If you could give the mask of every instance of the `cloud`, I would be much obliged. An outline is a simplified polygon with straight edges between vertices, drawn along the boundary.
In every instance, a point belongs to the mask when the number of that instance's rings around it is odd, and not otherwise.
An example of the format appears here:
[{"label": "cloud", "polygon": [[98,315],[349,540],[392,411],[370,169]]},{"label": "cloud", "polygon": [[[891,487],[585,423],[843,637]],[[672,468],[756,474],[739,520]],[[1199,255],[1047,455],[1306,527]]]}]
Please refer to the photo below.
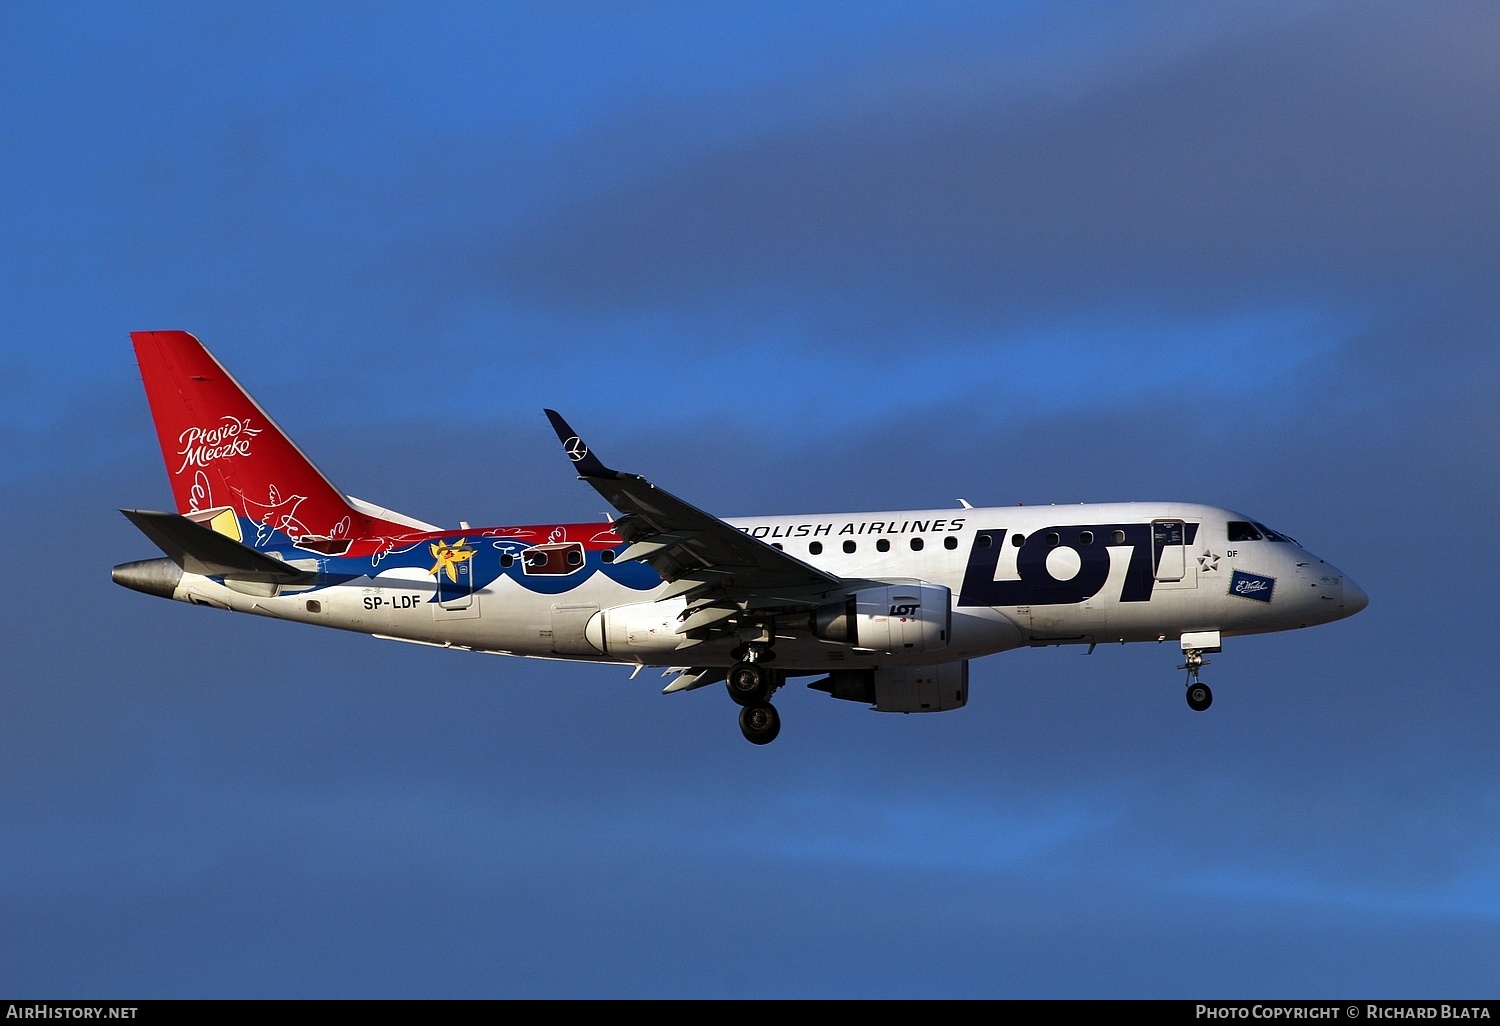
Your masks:
[{"label": "cloud", "polygon": [[956,72],[917,65],[892,76],[913,90],[909,103],[880,94],[866,107],[809,100],[825,117],[720,145],[669,170],[565,203],[502,241],[486,268],[488,284],[519,300],[624,316],[661,309],[730,310],[749,323],[793,310],[814,324],[818,342],[871,347],[933,333],[994,333],[1069,309],[1125,314],[1142,309],[1219,312],[1268,303],[1351,301],[1379,308],[1399,293],[1471,287],[1494,270],[1495,213],[1486,196],[1500,166],[1500,144],[1489,130],[1500,81],[1483,63],[1500,34],[1495,18],[1463,6],[1419,17],[1391,8],[1325,11],[1320,17],[1207,37],[1197,48],[1133,64],[1119,59],[1077,93],[1059,83],[1026,92],[1024,105],[977,62]]}]

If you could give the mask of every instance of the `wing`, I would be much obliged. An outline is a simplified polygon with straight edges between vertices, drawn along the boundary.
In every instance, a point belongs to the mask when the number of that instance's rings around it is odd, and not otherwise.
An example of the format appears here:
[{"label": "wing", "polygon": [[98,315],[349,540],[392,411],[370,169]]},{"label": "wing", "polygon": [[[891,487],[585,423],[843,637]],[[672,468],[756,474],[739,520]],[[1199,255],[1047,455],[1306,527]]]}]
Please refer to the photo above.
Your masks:
[{"label": "wing", "polygon": [[547,416],[579,474],[623,515],[612,527],[629,544],[616,559],[647,561],[670,586],[657,599],[685,597],[691,609],[678,631],[697,641],[702,630],[759,611],[801,612],[826,603],[831,593],[842,594],[857,582],[833,576],[761,541],[657,487],[641,476],[608,469],[559,414],[547,409]]}]

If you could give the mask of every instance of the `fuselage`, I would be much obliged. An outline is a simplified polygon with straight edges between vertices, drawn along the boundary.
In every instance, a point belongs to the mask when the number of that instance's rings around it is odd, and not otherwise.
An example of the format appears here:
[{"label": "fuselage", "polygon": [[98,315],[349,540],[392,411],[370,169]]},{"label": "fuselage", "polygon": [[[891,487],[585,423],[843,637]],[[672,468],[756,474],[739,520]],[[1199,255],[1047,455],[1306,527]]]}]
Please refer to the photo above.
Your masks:
[{"label": "fuselage", "polygon": [[115,566],[114,581],[139,591],[183,601],[427,645],[521,656],[669,667],[668,694],[724,683],[747,741],[764,746],[779,735],[780,718],[770,699],[791,677],[814,676],[807,688],[888,713],[942,712],[966,705],[971,659],[1024,646],[1172,640],[1181,646],[1188,707],[1201,713],[1213,703],[1198,670],[1226,637],[1299,628],[1341,619],[1366,606],[1361,589],[1289,538],[1232,511],[1197,504],[1140,502],[719,518],[636,474],[610,468],[559,412],[543,410],[573,470],[621,516],[606,523],[442,529],[340,492],[196,337],[176,330],[131,333],[177,510],[121,510],[166,556]]},{"label": "fuselage", "polygon": [[[829,637],[805,618],[789,617],[775,625],[778,667],[793,673],[969,659],[1022,646],[1166,640],[1202,630],[1232,636],[1306,627],[1348,617],[1368,604],[1364,592],[1345,575],[1292,540],[1236,512],[1198,504],[1134,502],[726,518],[733,527],[841,580],[927,585],[926,596],[946,594],[950,620],[940,654],[917,644],[872,647]],[[458,529],[352,541],[341,553],[241,517],[231,528],[258,539],[256,547],[317,576],[313,582],[292,587],[189,574],[161,559],[125,565],[115,572],[119,583],[175,599],[412,642],[513,655],[657,665],[730,666],[739,640],[733,634],[696,645],[686,657],[680,628],[689,600],[657,600],[667,586],[647,564],[614,560],[625,544],[606,523]],[[830,606],[845,598],[830,592]]]}]

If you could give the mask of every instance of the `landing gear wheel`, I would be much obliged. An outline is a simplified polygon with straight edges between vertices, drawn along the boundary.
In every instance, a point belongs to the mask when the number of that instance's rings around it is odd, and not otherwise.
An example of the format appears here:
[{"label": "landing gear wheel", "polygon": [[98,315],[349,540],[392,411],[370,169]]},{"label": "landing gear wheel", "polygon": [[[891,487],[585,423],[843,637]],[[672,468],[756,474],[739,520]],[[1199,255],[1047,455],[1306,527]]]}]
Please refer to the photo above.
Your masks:
[{"label": "landing gear wheel", "polygon": [[739,716],[739,724],[745,738],[753,744],[760,745],[768,744],[778,736],[780,727],[779,715],[773,706],[768,703],[749,704],[743,708]]},{"label": "landing gear wheel", "polygon": [[1205,711],[1211,706],[1213,698],[1211,689],[1207,685],[1200,682],[1196,682],[1188,686],[1186,697],[1187,702],[1191,709],[1197,712]]},{"label": "landing gear wheel", "polygon": [[769,694],[768,672],[756,663],[746,662],[738,662],[730,669],[726,677],[726,686],[731,699],[741,706],[748,707],[764,703]]}]

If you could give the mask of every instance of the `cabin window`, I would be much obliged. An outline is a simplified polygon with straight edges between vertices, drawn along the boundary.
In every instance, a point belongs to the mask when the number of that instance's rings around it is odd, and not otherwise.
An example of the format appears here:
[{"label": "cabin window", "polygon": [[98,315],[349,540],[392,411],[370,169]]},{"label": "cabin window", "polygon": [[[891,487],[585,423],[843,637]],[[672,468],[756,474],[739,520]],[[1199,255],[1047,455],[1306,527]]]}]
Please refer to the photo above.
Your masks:
[{"label": "cabin window", "polygon": [[567,565],[576,567],[581,565],[585,559],[582,552],[575,549],[568,552],[566,556]]},{"label": "cabin window", "polygon": [[957,538],[950,535],[944,538],[944,548],[951,550],[956,549],[958,544]]},{"label": "cabin window", "polygon": [[509,551],[501,553],[499,563],[502,568],[510,568],[514,562],[514,555]]},{"label": "cabin window", "polygon": [[1094,541],[1094,535],[1092,531],[1081,531],[1079,537],[1079,541],[1080,545],[1087,546],[1092,545]]},{"label": "cabin window", "polygon": [[847,540],[842,543],[843,552],[852,554],[856,551],[857,547],[856,543],[852,540]]},{"label": "cabin window", "polygon": [[614,550],[606,550],[601,553],[601,561],[607,564],[614,561],[616,555]]},{"label": "cabin window", "polygon": [[1121,545],[1125,543],[1126,535],[1123,530],[1114,530],[1111,535],[1111,543],[1115,545]]},{"label": "cabin window", "polygon": [[538,551],[532,550],[525,555],[526,565],[534,569],[544,568],[548,565],[549,555],[546,551]]},{"label": "cabin window", "polygon": [[322,610],[322,606],[320,601],[315,599],[309,599],[306,603],[306,608],[309,613],[320,613]]},{"label": "cabin window", "polygon": [[1228,541],[1233,542],[1260,541],[1264,539],[1261,534],[1250,522],[1228,522],[1227,529]]},{"label": "cabin window", "polygon": [[1018,548],[1022,547],[1025,541],[1025,534],[1017,533],[1012,536],[1011,540],[1014,548]]},{"label": "cabin window", "polygon": [[809,553],[813,555],[818,555],[822,553],[823,549],[822,543],[818,541],[814,541],[809,544]]},{"label": "cabin window", "polygon": [[772,542],[772,547],[778,550],[783,550],[783,545],[778,542]]},{"label": "cabin window", "polygon": [[885,538],[877,539],[876,546],[878,552],[888,552],[890,549],[890,541]]},{"label": "cabin window", "polygon": [[980,533],[975,541],[978,548],[988,548],[993,546],[993,537],[986,533]]},{"label": "cabin window", "polygon": [[1046,543],[1049,547],[1057,547],[1060,543],[1060,535],[1056,532],[1048,532],[1045,537]]},{"label": "cabin window", "polygon": [[910,547],[912,551],[920,551],[925,547],[924,539],[920,537],[912,537],[910,540]]}]

